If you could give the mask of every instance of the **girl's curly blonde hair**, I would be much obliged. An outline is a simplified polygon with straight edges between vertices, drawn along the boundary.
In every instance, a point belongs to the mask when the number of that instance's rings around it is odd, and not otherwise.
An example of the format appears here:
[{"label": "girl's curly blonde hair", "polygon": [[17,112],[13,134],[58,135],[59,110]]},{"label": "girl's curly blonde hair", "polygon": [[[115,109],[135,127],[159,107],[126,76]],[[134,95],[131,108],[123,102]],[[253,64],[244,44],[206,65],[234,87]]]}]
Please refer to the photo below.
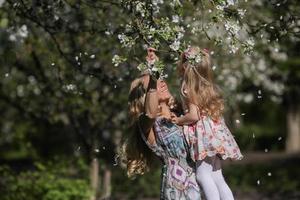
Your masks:
[{"label": "girl's curly blonde hair", "polygon": [[136,78],[132,83],[130,88],[128,101],[129,113],[129,118],[130,122],[129,127],[129,134],[126,138],[121,147],[120,155],[122,162],[126,165],[127,169],[127,173],[128,177],[133,177],[136,175],[141,175],[148,171],[149,171],[149,165],[153,159],[152,153],[145,143],[142,139],[140,130],[139,125],[139,118],[140,114],[144,112],[144,105],[145,101],[146,91],[144,87],[142,78]]},{"label": "girl's curly blonde hair", "polygon": [[213,120],[217,120],[223,115],[224,107],[224,102],[220,91],[214,83],[213,80],[213,75],[210,56],[208,52],[197,47],[190,47],[189,49],[181,54],[181,58],[178,64],[179,73],[182,77],[181,93],[184,98],[185,103],[187,104],[191,103],[197,105],[200,110],[201,114],[210,116]]}]

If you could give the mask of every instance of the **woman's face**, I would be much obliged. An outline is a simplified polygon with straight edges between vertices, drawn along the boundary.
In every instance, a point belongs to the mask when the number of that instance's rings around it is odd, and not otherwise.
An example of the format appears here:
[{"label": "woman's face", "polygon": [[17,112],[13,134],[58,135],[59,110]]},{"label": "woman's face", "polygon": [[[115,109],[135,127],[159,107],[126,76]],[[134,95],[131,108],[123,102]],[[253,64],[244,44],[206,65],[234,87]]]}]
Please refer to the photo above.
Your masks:
[{"label": "woman's face", "polygon": [[171,95],[168,89],[168,87],[165,81],[160,79],[157,82],[157,90],[158,100],[161,101],[168,101],[170,99]]},{"label": "woman's face", "polygon": [[[168,87],[165,81],[160,79],[158,79],[157,82],[157,92],[158,100],[162,102],[163,101],[168,101],[171,96],[170,91],[169,93]],[[145,76],[143,77],[144,79],[144,88],[146,89],[147,86],[149,82],[149,76]]]}]

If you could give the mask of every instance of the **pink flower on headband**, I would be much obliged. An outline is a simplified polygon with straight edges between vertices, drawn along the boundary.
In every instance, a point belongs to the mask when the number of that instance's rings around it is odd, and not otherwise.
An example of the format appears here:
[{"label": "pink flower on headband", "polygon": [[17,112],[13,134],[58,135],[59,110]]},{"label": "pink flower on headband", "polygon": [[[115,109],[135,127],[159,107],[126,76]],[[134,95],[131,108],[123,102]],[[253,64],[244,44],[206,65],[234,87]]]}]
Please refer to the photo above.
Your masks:
[{"label": "pink flower on headband", "polygon": [[185,52],[183,52],[184,57],[187,58],[188,58],[189,54],[186,50]]},{"label": "pink flower on headband", "polygon": [[209,50],[206,48],[202,49],[207,53],[209,53]]},{"label": "pink flower on headband", "polygon": [[186,59],[190,57],[192,54],[192,48],[189,48],[184,51],[184,55]]},{"label": "pink flower on headband", "polygon": [[192,63],[192,66],[195,66],[201,62],[202,62],[203,56],[203,54],[198,47],[194,49],[190,48],[185,51],[184,52],[185,60],[186,58],[191,65]]}]

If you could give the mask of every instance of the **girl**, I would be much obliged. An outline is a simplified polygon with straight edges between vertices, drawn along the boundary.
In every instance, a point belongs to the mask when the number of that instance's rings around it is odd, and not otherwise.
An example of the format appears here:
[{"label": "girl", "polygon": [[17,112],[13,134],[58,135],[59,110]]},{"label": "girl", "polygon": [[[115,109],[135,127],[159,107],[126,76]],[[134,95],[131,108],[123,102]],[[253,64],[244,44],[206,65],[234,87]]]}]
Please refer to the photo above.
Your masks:
[{"label": "girl", "polygon": [[190,153],[193,159],[196,163],[196,172],[197,180],[203,189],[207,200],[230,200],[234,199],[231,191],[223,177],[221,169],[221,159],[225,160],[228,158],[238,160],[242,158],[239,148],[224,121],[222,114],[224,107],[222,98],[218,89],[213,82],[210,56],[207,50],[202,50],[196,47],[191,47],[182,54],[178,67],[179,74],[182,79],[181,94],[187,111],[184,116],[178,117],[172,114],[172,121],[179,125],[184,125],[184,133],[190,147]]}]

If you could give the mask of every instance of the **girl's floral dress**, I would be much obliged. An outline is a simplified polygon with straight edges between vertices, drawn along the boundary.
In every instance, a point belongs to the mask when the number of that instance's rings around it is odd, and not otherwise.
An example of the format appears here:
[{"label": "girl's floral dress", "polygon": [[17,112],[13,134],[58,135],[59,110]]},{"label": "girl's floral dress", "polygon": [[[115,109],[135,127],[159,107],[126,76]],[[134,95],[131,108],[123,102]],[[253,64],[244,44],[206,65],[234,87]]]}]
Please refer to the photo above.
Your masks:
[{"label": "girl's floral dress", "polygon": [[184,126],[184,134],[188,143],[190,148],[190,152],[191,156],[194,161],[203,160],[207,156],[211,157],[212,156],[219,155],[224,160],[228,158],[235,160],[239,160],[243,158],[239,148],[233,136],[228,128],[225,123],[224,118],[220,118],[218,121],[213,120],[208,116],[203,115],[199,117],[201,118],[195,124]]}]

